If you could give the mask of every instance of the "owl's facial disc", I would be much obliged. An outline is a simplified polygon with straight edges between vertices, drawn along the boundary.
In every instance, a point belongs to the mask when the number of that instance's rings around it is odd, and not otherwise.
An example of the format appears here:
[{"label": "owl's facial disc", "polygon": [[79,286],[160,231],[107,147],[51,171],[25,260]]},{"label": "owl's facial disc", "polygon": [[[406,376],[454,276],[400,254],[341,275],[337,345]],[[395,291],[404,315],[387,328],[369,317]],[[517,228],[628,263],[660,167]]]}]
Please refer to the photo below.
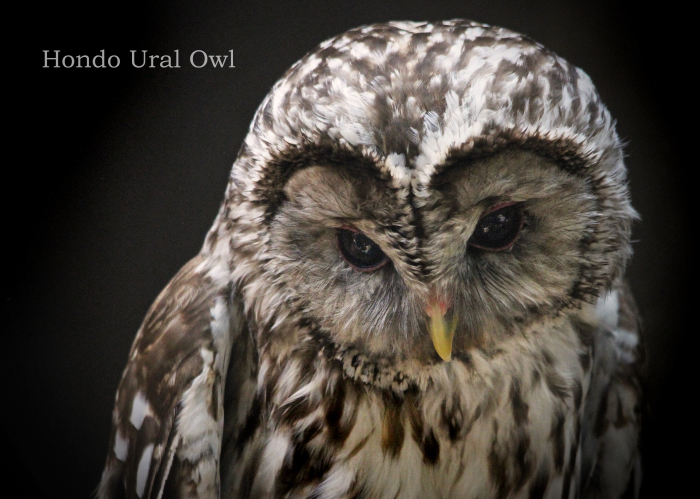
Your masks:
[{"label": "owl's facial disc", "polygon": [[[495,345],[527,327],[531,319],[554,313],[568,303],[590,261],[587,239],[599,223],[596,199],[586,178],[563,169],[559,163],[528,150],[509,149],[497,154],[473,158],[456,156],[425,190],[427,204],[411,204],[417,197],[399,197],[383,178],[370,175],[374,170],[361,163],[310,165],[296,170],[285,183],[283,199],[270,223],[269,280],[295,300],[320,333],[339,346],[371,357],[434,364],[439,357],[443,362],[485,345]],[[281,327],[270,334],[279,334],[280,342],[287,341],[287,330]]]}]

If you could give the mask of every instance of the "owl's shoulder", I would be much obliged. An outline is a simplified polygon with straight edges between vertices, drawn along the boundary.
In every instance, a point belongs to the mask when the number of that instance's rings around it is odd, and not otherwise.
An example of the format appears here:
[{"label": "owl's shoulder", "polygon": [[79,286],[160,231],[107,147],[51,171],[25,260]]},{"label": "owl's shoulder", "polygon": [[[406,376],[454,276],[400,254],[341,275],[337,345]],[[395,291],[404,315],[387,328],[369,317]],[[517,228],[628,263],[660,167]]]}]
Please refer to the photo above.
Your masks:
[{"label": "owl's shoulder", "polygon": [[223,418],[223,379],[226,371],[232,334],[237,329],[230,305],[232,289],[220,278],[216,265],[199,255],[186,264],[167,285],[150,308],[133,344],[117,393],[107,462],[97,494],[99,498],[121,497],[124,492],[142,497],[149,497],[167,486],[196,488],[203,483],[209,488],[216,487],[214,456],[218,456],[221,438],[220,422]]},{"label": "owl's shoulder", "polygon": [[594,496],[605,491],[616,497],[628,490],[638,496],[641,480],[640,433],[644,402],[642,394],[642,384],[645,355],[639,315],[627,282],[620,280],[610,293],[600,298],[596,307],[599,324],[595,336],[592,376],[582,424],[582,456],[581,477],[583,490],[589,495]]}]

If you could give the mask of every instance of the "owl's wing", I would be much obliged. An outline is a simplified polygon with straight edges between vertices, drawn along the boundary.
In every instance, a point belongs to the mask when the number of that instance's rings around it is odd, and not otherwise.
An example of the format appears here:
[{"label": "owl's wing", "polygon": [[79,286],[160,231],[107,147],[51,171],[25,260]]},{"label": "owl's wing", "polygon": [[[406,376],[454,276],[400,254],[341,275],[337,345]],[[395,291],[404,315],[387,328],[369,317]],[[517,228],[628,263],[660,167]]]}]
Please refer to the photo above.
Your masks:
[{"label": "owl's wing", "polygon": [[162,292],[149,310],[133,344],[128,363],[117,391],[108,456],[97,494],[99,499],[180,497],[203,498],[219,498],[219,464],[223,427],[223,411],[224,385],[232,341],[237,334],[246,329],[240,308],[233,300],[233,288],[223,277],[227,274],[199,255],[183,267]]},{"label": "owl's wing", "polygon": [[582,496],[586,498],[603,498],[638,497],[641,483],[641,456],[639,451],[641,420],[643,405],[641,379],[644,351],[640,333],[639,316],[632,296],[626,282],[622,282],[604,299],[600,300],[597,309],[601,325],[595,336],[593,347],[593,374],[582,425],[582,459],[581,474]]}]

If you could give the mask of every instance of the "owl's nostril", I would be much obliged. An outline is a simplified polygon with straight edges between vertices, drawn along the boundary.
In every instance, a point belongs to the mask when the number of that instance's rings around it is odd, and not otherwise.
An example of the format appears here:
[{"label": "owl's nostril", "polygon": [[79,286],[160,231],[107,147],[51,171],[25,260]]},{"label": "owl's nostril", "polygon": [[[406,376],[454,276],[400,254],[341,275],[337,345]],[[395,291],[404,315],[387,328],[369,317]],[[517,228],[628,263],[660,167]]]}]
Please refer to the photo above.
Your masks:
[{"label": "owl's nostril", "polygon": [[426,307],[426,311],[429,317],[434,317],[439,315],[444,316],[449,306],[442,302],[430,304]]},{"label": "owl's nostril", "polygon": [[426,308],[426,312],[429,317],[434,317],[439,315],[444,316],[451,307],[452,305],[452,301],[450,297],[433,292],[430,297],[427,301]]}]

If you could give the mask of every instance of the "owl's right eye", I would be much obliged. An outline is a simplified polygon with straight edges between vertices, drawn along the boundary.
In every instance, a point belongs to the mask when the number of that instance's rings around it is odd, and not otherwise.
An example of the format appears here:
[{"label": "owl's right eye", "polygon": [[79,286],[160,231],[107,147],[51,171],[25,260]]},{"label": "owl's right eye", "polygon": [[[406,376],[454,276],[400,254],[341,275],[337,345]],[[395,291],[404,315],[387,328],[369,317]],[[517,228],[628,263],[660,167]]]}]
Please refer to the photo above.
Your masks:
[{"label": "owl's right eye", "polygon": [[509,249],[514,243],[518,236],[523,225],[524,217],[522,203],[506,203],[497,206],[488,211],[479,221],[468,243],[470,246],[488,251],[501,251]]},{"label": "owl's right eye", "polygon": [[378,269],[382,267],[388,262],[388,258],[376,243],[360,232],[354,229],[346,228],[339,228],[337,232],[338,247],[343,258],[356,270],[363,272],[370,272]]}]

